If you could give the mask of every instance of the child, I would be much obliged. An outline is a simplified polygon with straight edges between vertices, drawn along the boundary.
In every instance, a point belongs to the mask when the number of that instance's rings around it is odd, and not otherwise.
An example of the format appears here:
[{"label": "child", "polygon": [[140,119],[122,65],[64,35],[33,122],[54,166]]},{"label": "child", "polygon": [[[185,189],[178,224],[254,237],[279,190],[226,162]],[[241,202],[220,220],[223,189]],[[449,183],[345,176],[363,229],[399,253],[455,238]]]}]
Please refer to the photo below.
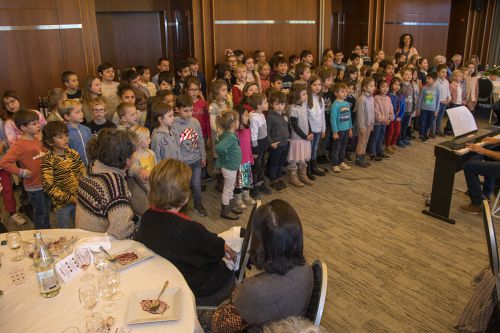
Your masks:
[{"label": "child", "polygon": [[262,92],[262,89],[260,85],[260,77],[255,67],[254,59],[251,57],[245,57],[242,62],[245,65],[246,69],[246,82],[253,82],[257,83],[260,92]]},{"label": "child", "polygon": [[303,85],[308,85],[308,82],[311,76],[311,72],[309,66],[304,63],[298,63],[295,69],[295,79],[294,83],[305,84]]},{"label": "child", "polygon": [[398,77],[394,77],[391,82],[389,86],[389,95],[393,108],[393,112],[394,116],[392,122],[387,126],[386,145],[386,153],[393,154],[397,151],[396,146],[397,141],[401,132],[401,122],[403,117],[405,113],[405,99],[401,92],[401,81]]},{"label": "child", "polygon": [[78,186],[79,181],[85,174],[85,169],[79,154],[74,150],[69,148],[68,129],[65,123],[61,121],[54,121],[44,127],[42,141],[48,152],[42,157],[41,170],[41,182],[43,187],[43,191],[49,196],[55,213],[57,223],[59,228],[71,228],[75,226],[75,217]]},{"label": "child", "polygon": [[340,82],[335,84],[333,90],[336,98],[331,107],[330,116],[331,117],[330,121],[332,128],[332,147],[331,151],[332,171],[336,173],[340,172],[342,170],[347,170],[351,169],[344,161],[348,139],[348,138],[352,137],[352,125],[350,105],[345,99],[347,95],[347,87],[345,83]]},{"label": "child", "polygon": [[[248,84],[247,82],[243,88],[243,97],[239,103],[243,106],[251,113],[253,110],[252,106],[250,104],[250,98],[253,94],[258,93],[258,87],[256,83],[254,82],[249,82]],[[267,110],[264,110],[264,115],[267,115]]]},{"label": "child", "polygon": [[334,52],[334,58],[333,65],[332,63],[333,68],[337,69],[337,71],[341,71],[345,72],[347,65],[346,63],[342,62],[344,56],[341,49],[336,49]]},{"label": "child", "polygon": [[285,113],[286,101],[287,97],[283,92],[277,91],[269,95],[269,104],[271,105],[271,109],[268,113],[266,120],[268,135],[270,142],[268,166],[269,166],[269,178],[271,182],[271,187],[278,192],[282,192],[288,189],[281,177],[281,171],[285,166],[289,148],[290,134],[288,119],[287,115]]},{"label": "child", "polygon": [[348,60],[347,65],[352,65],[356,67],[359,70],[362,65],[362,61],[360,55],[357,53],[351,53]]},{"label": "child", "polygon": [[350,66],[347,66],[344,76],[344,80],[346,84],[353,83],[356,87],[358,80],[358,69],[357,67],[353,65],[348,65]]},{"label": "child", "polygon": [[321,78],[322,84],[322,91],[321,91],[324,103],[325,111],[325,123],[326,125],[325,138],[320,141],[318,148],[318,157],[317,159],[318,163],[326,163],[330,162],[331,135],[330,110],[332,104],[335,98],[335,96],[332,90],[334,80],[336,73],[336,69],[332,68],[327,69],[323,69],[318,72],[319,77]]},{"label": "child", "polygon": [[120,130],[128,130],[133,127],[139,125],[139,118],[138,113],[134,104],[130,103],[122,102],[117,109],[117,114],[119,118],[119,125],[116,127]]},{"label": "child", "polygon": [[191,97],[186,95],[179,95],[176,100],[176,108],[178,115],[175,119],[173,126],[179,135],[178,137],[180,146],[180,160],[189,165],[192,170],[191,184],[193,195],[194,208],[200,216],[206,216],[207,212],[202,202],[201,191],[201,169],[206,166],[206,156],[205,145],[201,128],[199,121],[192,117],[192,113],[193,101]]},{"label": "child", "polygon": [[302,52],[301,50],[300,56],[301,62],[305,64],[309,67],[312,67],[313,65],[314,58],[312,52],[309,50],[303,50]]},{"label": "child", "polygon": [[[156,164],[157,163],[156,156],[153,150],[149,149],[151,143],[150,132],[146,127],[140,126],[135,126],[132,130],[137,136],[137,141],[136,150],[132,156],[132,164],[142,169],[148,175]],[[147,193],[149,193],[149,183],[136,179]]]},{"label": "child", "polygon": [[141,90],[134,89],[135,99],[135,104],[137,112],[139,125],[144,126],[146,121],[147,113],[147,104],[148,98],[146,94]]},{"label": "child", "polygon": [[313,138],[313,134],[309,132],[309,126],[307,114],[307,102],[308,98],[307,87],[301,84],[293,84],[289,96],[289,110],[291,129],[290,149],[287,157],[288,163],[289,183],[297,187],[303,187],[305,184],[311,186],[314,184],[307,176],[307,163],[310,159],[311,155],[311,142]]},{"label": "child", "polygon": [[236,82],[232,87],[232,97],[234,105],[236,105],[240,104],[241,100],[243,97],[243,89],[247,81],[246,82],[247,76],[247,69],[245,65],[243,64],[236,64],[235,69]]},{"label": "child", "polygon": [[389,84],[384,80],[380,80],[377,85],[378,90],[378,94],[374,96],[374,105],[375,121],[372,134],[368,143],[368,149],[371,160],[380,161],[384,158],[389,158],[389,155],[386,155],[383,150],[383,144],[386,128],[394,119],[393,106],[390,97],[388,96]]},{"label": "child", "polygon": [[288,61],[289,62],[288,67],[289,68],[288,73],[290,75],[293,77],[295,77],[295,71],[296,65],[300,63],[300,58],[296,55],[294,54],[289,56]]},{"label": "child", "polygon": [[182,93],[183,89],[184,79],[190,75],[191,75],[189,63],[182,61],[177,64],[176,69],[177,78],[175,87],[174,87],[173,91],[176,96]]},{"label": "child", "polygon": [[392,80],[394,76],[395,71],[395,67],[392,63],[388,62],[385,66],[384,70],[385,78],[388,84],[391,84]]},{"label": "child", "polygon": [[234,193],[234,201],[235,205],[244,210],[249,205],[255,204],[255,202],[250,195],[250,189],[252,186],[253,181],[252,174],[252,167],[254,160],[252,153],[251,136],[251,132],[249,126],[249,111],[242,106],[236,106],[235,110],[239,115],[239,121],[240,125],[236,133],[240,143],[240,147],[242,155],[242,160],[238,170],[237,175]]},{"label": "child", "polygon": [[363,65],[372,66],[372,62],[370,57],[369,54],[369,47],[366,43],[362,43],[360,44],[361,50],[361,55],[360,55],[362,59]]},{"label": "child", "polygon": [[114,81],[115,77],[115,71],[112,64],[108,63],[104,63],[99,65],[97,71],[99,76],[101,80],[101,86],[102,96],[105,98],[107,110],[108,113],[105,115],[108,120],[111,120],[114,113],[119,103],[119,98],[117,94],[119,83]]},{"label": "child", "polygon": [[[356,102],[355,91],[356,85],[352,82],[346,82],[347,90],[347,97],[344,99],[350,104],[351,120],[353,124],[356,124],[356,115],[355,110]],[[353,125],[353,136],[348,139],[348,144],[346,150],[346,160],[349,162],[353,162],[350,154],[356,152],[357,140],[358,142],[357,128]]]},{"label": "child", "polygon": [[159,78],[159,74],[165,72],[169,72],[170,70],[170,62],[168,58],[167,58],[162,57],[158,59],[157,64],[157,70],[158,70],[157,74],[153,76],[151,80],[156,86],[157,90],[161,90],[160,89],[159,83],[160,84]]},{"label": "child", "polygon": [[252,196],[256,199],[260,198],[260,194],[271,194],[271,190],[265,184],[264,174],[265,170],[265,154],[270,145],[266,121],[263,112],[268,110],[269,105],[266,97],[264,94],[256,92],[248,97],[248,104],[254,112],[250,112],[250,121],[249,119],[251,134],[252,152],[254,159],[253,170],[253,179],[254,185],[252,191]]},{"label": "child", "polygon": [[66,89],[66,94],[68,99],[81,99],[82,97],[82,91],[78,89],[79,87],[79,83],[77,75],[74,72],[70,71],[66,71],[62,73],[62,83],[65,85]]},{"label": "child", "polygon": [[67,95],[65,90],[61,88],[54,88],[49,91],[48,96],[48,107],[49,113],[47,117],[47,122],[56,121],[64,121],[58,111],[58,103],[67,99]]},{"label": "child", "polygon": [[[193,76],[189,76],[186,80],[184,87],[184,94],[189,95],[193,100],[193,117],[197,119],[200,123],[205,143],[205,149],[209,150],[211,145],[211,136],[210,117],[208,113],[207,104],[205,100],[200,98],[200,89],[201,85],[199,79]],[[202,179],[211,179],[206,166],[202,170]]]},{"label": "child", "polygon": [[[311,175],[323,176],[326,174],[317,167],[317,154],[319,142],[321,138],[325,138],[326,128],[324,102],[321,94],[322,88],[322,84],[321,79],[316,75],[312,75],[308,81],[308,119],[311,131],[313,135],[313,139],[311,142],[311,157],[309,167]],[[314,176],[307,175],[314,181]]]},{"label": "child", "polygon": [[412,144],[407,138],[407,132],[411,122],[412,114],[414,114],[415,108],[415,102],[418,96],[414,88],[412,81],[413,70],[409,67],[405,67],[401,69],[400,74],[402,79],[402,83],[401,92],[404,98],[405,110],[401,123],[401,130],[400,135],[398,139],[397,146],[404,147]]},{"label": "child", "polygon": [[124,78],[124,82],[127,83],[134,89],[143,91],[146,95],[147,97],[151,97],[148,89],[145,85],[143,85],[141,77],[137,71],[133,69],[132,69],[125,71]]},{"label": "child", "polygon": [[260,50],[256,50],[254,53],[254,58],[257,63],[262,63],[266,62],[266,55],[265,51]]},{"label": "child", "polygon": [[205,98],[207,93],[206,88],[207,88],[205,75],[201,72],[199,70],[199,62],[197,58],[191,57],[187,59],[187,63],[189,64],[191,76],[197,77],[198,81],[199,79],[201,92]]},{"label": "child", "polygon": [[282,91],[283,85],[282,77],[278,74],[274,74],[276,75],[271,76],[270,82],[270,86],[268,90],[270,89],[274,89],[280,91]]},{"label": "child", "polygon": [[167,90],[168,91],[172,91],[176,84],[175,77],[174,73],[168,72],[160,72],[157,79],[158,81],[159,91]]},{"label": "child", "polygon": [[421,93],[418,101],[417,108],[420,112],[420,119],[421,123],[420,128],[420,137],[423,143],[429,139],[428,132],[432,128],[432,124],[439,111],[440,105],[440,94],[439,90],[435,85],[435,81],[437,77],[437,73],[428,73],[426,80],[426,85],[422,87]]},{"label": "child", "polygon": [[[41,142],[36,137],[40,132],[40,128],[39,117],[37,113],[31,110],[23,110],[18,112],[14,115],[13,120],[16,126],[22,133],[21,137],[11,146],[0,162],[0,168],[10,173],[18,176],[24,178],[23,185],[28,194],[29,200],[33,208],[33,222],[36,229],[47,229],[51,228],[49,216],[50,212],[50,200],[42,189],[41,176],[41,164],[42,158],[46,151]],[[19,162],[20,168],[15,164]]]},{"label": "child", "polygon": [[91,139],[92,135],[90,129],[82,124],[84,117],[82,110],[82,106],[78,100],[67,100],[59,104],[59,112],[64,119],[68,127],[69,147],[79,153],[81,159],[85,166],[88,166],[90,161],[87,157],[87,153],[85,148],[88,141]]},{"label": "child", "polygon": [[[123,83],[118,86],[117,94],[119,98],[120,103],[127,103],[134,104],[135,106],[136,98],[136,90],[126,83]],[[113,111],[113,115],[111,119],[114,124],[118,126],[120,125],[120,117],[118,116],[117,109]],[[109,114],[109,111],[106,113]],[[117,107],[118,109],[118,104]]]},{"label": "child", "polygon": [[358,134],[358,142],[356,148],[356,165],[365,168],[369,166],[370,162],[366,160],[365,153],[368,140],[374,124],[374,105],[373,94],[375,90],[375,84],[373,78],[364,78],[361,82],[361,93],[356,102],[356,107]]},{"label": "child", "polygon": [[324,56],[321,62],[321,68],[324,69],[328,69],[332,68],[333,64],[333,57],[329,56]]},{"label": "child", "polygon": [[148,90],[150,98],[151,97],[156,96],[156,92],[157,92],[156,86],[154,83],[150,82],[151,77],[150,68],[145,66],[137,66],[136,70],[140,77],[143,86]]},{"label": "child", "polygon": [[291,75],[287,73],[288,66],[286,61],[284,57],[279,57],[276,61],[276,67],[275,69],[277,73],[281,77],[282,81],[282,86],[281,91],[288,95],[288,93],[289,93],[294,80],[292,76]]},{"label": "child", "polygon": [[237,172],[242,160],[242,154],[237,136],[236,137],[235,132],[239,127],[239,116],[237,112],[231,110],[224,113],[219,117],[218,121],[219,125],[224,131],[218,138],[218,142],[215,149],[218,157],[216,167],[221,169],[222,174],[224,178],[224,185],[222,195],[221,211],[220,216],[229,220],[235,220],[239,219],[239,216],[234,214],[241,214],[242,210],[237,206],[233,200],[233,193],[237,176]]},{"label": "child", "polygon": [[154,120],[153,125],[154,129],[152,134],[151,143],[151,147],[154,152],[157,159],[162,160],[171,158],[174,159],[180,159],[179,152],[179,148],[178,135],[173,127],[173,124],[175,119],[173,109],[165,104],[159,103],[154,106],[153,115]]},{"label": "child", "polygon": [[116,128],[116,125],[110,121],[106,119],[106,113],[107,105],[104,97],[98,97],[91,101],[90,106],[93,118],[93,120],[87,123],[87,125],[91,131],[92,135],[97,136],[102,129],[107,128]]},{"label": "child", "polygon": [[270,72],[270,67],[268,63],[266,62],[261,62],[257,64],[257,69],[260,77],[260,81],[261,91],[265,93],[270,86],[270,80],[269,76]]},{"label": "child", "polygon": [[421,57],[423,58],[419,58],[417,62],[418,78],[420,85],[418,86],[422,87],[426,81],[426,77],[429,69],[429,66],[427,58]]},{"label": "child", "polygon": [[437,79],[435,85],[439,90],[440,102],[440,106],[439,111],[436,117],[434,125],[431,132],[431,137],[434,137],[435,135],[444,136],[444,134],[441,129],[441,124],[444,113],[451,98],[450,93],[449,87],[449,83],[447,79],[448,71],[448,67],[444,64],[439,64],[436,69],[437,75]]},{"label": "child", "polygon": [[[466,98],[463,93],[464,93],[462,84],[463,78],[463,73],[458,69],[453,71],[451,78],[451,83],[449,84],[450,96],[450,103],[448,108],[452,108],[466,105]],[[449,135],[453,135],[453,129],[449,118],[445,127],[445,134]]]},{"label": "child", "polygon": [[86,123],[92,120],[92,116],[90,110],[90,102],[97,97],[102,95],[102,88],[101,81],[98,77],[94,76],[89,76],[86,80],[85,84],[83,88],[81,103],[82,103],[82,110],[84,114],[85,118],[84,117]]}]

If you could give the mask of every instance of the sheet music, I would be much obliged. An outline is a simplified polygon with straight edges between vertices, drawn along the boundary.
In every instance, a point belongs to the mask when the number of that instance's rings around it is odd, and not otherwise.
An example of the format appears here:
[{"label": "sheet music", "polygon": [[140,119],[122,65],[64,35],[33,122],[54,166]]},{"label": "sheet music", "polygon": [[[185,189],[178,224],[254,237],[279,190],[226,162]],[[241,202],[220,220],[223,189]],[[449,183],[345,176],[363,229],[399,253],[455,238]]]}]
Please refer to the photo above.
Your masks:
[{"label": "sheet music", "polygon": [[467,107],[463,106],[458,106],[460,107],[450,108],[446,110],[452,126],[455,137],[461,136],[463,135],[477,130],[477,126],[473,115]]}]

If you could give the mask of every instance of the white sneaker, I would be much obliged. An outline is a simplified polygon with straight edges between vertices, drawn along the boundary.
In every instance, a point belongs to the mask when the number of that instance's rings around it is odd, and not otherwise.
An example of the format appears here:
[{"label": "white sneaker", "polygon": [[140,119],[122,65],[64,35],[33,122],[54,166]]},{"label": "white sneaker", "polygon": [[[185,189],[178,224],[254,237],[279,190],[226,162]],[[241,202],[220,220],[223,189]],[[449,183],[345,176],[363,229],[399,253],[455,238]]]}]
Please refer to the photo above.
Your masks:
[{"label": "white sneaker", "polygon": [[343,162],[339,165],[340,169],[345,170],[349,170],[352,168],[349,166],[344,162]]},{"label": "white sneaker", "polygon": [[339,173],[341,170],[339,166],[334,166],[333,165],[332,170],[334,173]]},{"label": "white sneaker", "polygon": [[14,222],[18,225],[23,225],[27,223],[27,221],[22,215],[18,213],[14,213],[10,218],[10,220]]}]

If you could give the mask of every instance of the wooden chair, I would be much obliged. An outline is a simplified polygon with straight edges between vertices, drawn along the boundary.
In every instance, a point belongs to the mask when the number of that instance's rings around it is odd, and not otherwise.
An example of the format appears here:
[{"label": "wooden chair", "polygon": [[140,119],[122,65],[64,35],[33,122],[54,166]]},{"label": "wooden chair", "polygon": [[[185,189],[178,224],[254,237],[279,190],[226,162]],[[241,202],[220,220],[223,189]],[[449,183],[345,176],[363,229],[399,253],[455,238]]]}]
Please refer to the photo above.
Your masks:
[{"label": "wooden chair", "polygon": [[317,260],[313,263],[312,267],[314,279],[314,283],[311,298],[305,317],[315,324],[313,325],[319,326],[320,324],[325,304],[327,287],[328,279],[327,266],[319,260]]},{"label": "wooden chair", "polygon": [[500,264],[499,259],[498,249],[495,230],[490,208],[487,200],[483,200],[483,220],[486,238],[491,269],[495,279],[497,300],[500,300],[500,285],[499,268]]}]

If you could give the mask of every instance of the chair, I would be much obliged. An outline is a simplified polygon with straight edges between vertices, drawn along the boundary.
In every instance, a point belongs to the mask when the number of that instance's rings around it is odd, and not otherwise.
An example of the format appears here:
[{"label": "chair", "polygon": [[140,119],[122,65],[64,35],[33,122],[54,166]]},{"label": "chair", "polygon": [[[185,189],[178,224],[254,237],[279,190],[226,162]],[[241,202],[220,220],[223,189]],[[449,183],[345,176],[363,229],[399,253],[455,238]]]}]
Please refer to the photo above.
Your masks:
[{"label": "chair", "polygon": [[322,316],[326,298],[327,285],[328,279],[327,266],[319,260],[316,260],[312,266],[314,281],[313,289],[310,301],[305,317],[315,324],[313,325],[319,326],[321,321]]},{"label": "chair", "polygon": [[248,264],[250,255],[248,250],[249,250],[251,243],[251,233],[252,227],[251,229],[254,214],[256,210],[261,204],[261,200],[257,200],[251,211],[245,232],[242,244],[240,266],[239,270],[236,274],[237,278],[237,283],[240,283],[243,279],[245,275],[245,271]]},{"label": "chair", "polygon": [[496,194],[496,198],[494,203],[490,211],[492,218],[500,218],[500,215],[497,215],[497,214],[500,210],[499,204],[500,192],[500,191]]},{"label": "chair", "polygon": [[478,93],[476,109],[482,110],[485,109],[490,111],[489,124],[491,124],[493,113],[493,99],[492,101],[493,84],[488,77],[482,77],[477,80]]},{"label": "chair", "polygon": [[483,200],[483,221],[484,225],[489,257],[490,262],[490,266],[495,279],[497,302],[500,301],[500,285],[499,268],[500,264],[499,259],[498,249],[495,230],[490,208],[487,200]]}]

